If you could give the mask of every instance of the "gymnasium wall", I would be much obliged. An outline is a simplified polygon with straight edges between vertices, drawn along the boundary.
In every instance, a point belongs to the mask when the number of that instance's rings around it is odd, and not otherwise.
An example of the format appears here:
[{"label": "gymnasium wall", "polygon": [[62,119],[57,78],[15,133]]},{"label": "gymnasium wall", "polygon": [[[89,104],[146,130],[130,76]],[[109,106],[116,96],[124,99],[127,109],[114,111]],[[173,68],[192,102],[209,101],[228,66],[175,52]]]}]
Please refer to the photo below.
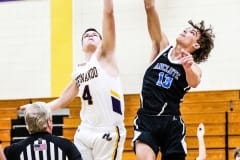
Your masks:
[{"label": "gymnasium wall", "polygon": [[[54,7],[50,0],[19,0],[21,1],[0,2],[0,76],[0,99],[20,98],[29,97],[46,97],[60,95],[60,88],[64,89],[65,85],[62,83],[53,83],[51,79],[57,79],[53,73],[56,72],[56,66],[53,62],[58,59],[53,54],[51,41],[53,37],[51,29],[51,8]],[[203,0],[199,1],[193,0],[155,0],[161,18],[162,28],[168,36],[170,41],[175,44],[175,37],[187,26],[187,21],[191,19],[195,21],[205,20],[206,24],[212,24],[216,34],[215,47],[208,61],[200,65],[203,72],[202,82],[196,90],[240,89],[240,69],[238,47],[238,39],[240,36],[240,21],[238,21],[240,13],[240,0]],[[122,78],[125,93],[138,93],[140,90],[142,77],[148,61],[151,45],[146,26],[146,18],[144,9],[143,0],[114,0],[117,32],[117,57]],[[63,65],[74,65],[65,67],[72,67],[84,60],[81,48],[81,33],[88,27],[94,27],[101,31],[101,18],[102,0],[72,0],[72,47],[72,53],[69,55],[72,59],[72,63],[67,63]],[[71,71],[65,71],[61,75],[70,79],[71,75]],[[62,13],[65,11],[63,6]],[[58,47],[55,43],[54,47]]]},{"label": "gymnasium wall", "polygon": [[3,99],[27,97],[35,97],[50,96],[50,75],[51,77],[50,68],[50,19],[50,8],[49,1],[45,0],[29,0],[25,1],[8,1],[0,2],[0,73],[0,98]]}]

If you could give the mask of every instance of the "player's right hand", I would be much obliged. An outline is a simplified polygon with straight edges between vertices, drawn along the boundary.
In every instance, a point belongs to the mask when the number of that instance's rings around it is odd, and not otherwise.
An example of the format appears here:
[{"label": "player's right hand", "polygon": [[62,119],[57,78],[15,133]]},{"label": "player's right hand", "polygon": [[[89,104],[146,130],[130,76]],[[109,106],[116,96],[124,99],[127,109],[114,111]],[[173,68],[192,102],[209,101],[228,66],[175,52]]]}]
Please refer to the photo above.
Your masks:
[{"label": "player's right hand", "polygon": [[30,104],[26,104],[21,106],[19,108],[20,111],[24,111]]}]

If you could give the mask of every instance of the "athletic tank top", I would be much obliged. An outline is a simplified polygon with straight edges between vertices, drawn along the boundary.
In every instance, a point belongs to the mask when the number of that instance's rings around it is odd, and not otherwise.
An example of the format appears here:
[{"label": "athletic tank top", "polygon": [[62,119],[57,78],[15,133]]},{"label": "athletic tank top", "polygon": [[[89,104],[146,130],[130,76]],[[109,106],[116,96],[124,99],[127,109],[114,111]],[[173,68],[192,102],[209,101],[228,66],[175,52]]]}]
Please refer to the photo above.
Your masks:
[{"label": "athletic tank top", "polygon": [[78,95],[81,99],[81,110],[80,112],[81,122],[96,126],[111,126],[121,124],[123,124],[124,110],[124,104],[122,87],[120,77],[113,77],[106,73],[104,69],[100,65],[95,55],[92,55],[91,60],[84,65],[78,65],[78,66],[73,73],[73,78],[78,82],[79,86],[79,91]]},{"label": "athletic tank top", "polygon": [[170,60],[170,55],[172,51],[173,46],[169,46],[161,52],[154,60],[146,70],[144,76],[142,85],[140,109],[139,109],[138,113],[148,115],[154,116],[167,115],[180,115],[180,111],[179,109],[180,103],[182,99],[185,94],[190,88],[187,83],[184,69],[181,64],[179,64]]}]

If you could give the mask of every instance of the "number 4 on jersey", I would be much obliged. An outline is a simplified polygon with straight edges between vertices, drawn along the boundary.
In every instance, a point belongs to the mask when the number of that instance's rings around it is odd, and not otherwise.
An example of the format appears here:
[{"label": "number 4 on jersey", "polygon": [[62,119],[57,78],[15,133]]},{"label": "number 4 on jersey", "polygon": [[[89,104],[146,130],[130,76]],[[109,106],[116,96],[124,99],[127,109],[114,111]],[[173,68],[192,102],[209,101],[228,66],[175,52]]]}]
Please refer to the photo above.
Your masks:
[{"label": "number 4 on jersey", "polygon": [[84,88],[82,96],[83,100],[87,100],[88,101],[88,105],[92,105],[93,104],[92,97],[90,92],[89,87],[87,84]]}]

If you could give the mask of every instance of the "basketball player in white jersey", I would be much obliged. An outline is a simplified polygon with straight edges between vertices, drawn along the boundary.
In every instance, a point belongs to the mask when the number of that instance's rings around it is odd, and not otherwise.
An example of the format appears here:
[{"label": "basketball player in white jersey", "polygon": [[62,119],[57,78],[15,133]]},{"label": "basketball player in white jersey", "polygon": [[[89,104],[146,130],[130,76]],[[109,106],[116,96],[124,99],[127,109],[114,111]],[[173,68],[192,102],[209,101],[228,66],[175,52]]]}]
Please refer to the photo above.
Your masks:
[{"label": "basketball player in white jersey", "polygon": [[123,123],[124,115],[124,108],[123,93],[119,75],[119,71],[117,65],[115,57],[115,24],[113,10],[113,0],[103,0],[104,4],[103,12],[102,31],[102,37],[95,28],[90,28],[85,31],[82,36],[82,46],[86,62],[77,66],[73,73],[73,80],[56,100],[48,103],[52,110],[53,111],[66,106],[78,95],[81,99],[81,113],[80,111],[81,122],[74,136],[74,143],[81,152],[83,160],[121,160],[126,134],[126,130]]}]

